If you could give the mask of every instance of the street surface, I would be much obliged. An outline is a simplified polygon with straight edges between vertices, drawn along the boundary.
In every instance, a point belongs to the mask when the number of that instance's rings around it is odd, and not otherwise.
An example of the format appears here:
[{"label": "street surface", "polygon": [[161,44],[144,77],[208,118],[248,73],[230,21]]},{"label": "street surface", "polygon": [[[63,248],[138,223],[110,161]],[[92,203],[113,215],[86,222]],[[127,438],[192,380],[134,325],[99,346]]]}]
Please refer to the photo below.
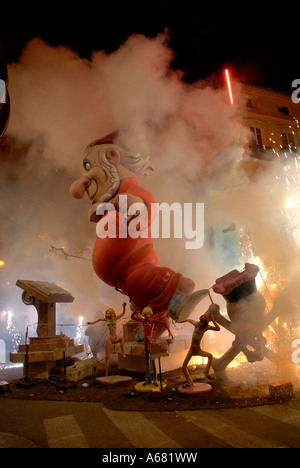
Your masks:
[{"label": "street surface", "polygon": [[114,411],[107,409],[103,403],[95,403],[21,400],[0,398],[0,447],[81,448],[163,448],[167,449],[210,448],[300,448],[300,401],[289,401],[279,404],[245,408],[235,408],[215,410],[201,410],[176,412],[130,412]]}]

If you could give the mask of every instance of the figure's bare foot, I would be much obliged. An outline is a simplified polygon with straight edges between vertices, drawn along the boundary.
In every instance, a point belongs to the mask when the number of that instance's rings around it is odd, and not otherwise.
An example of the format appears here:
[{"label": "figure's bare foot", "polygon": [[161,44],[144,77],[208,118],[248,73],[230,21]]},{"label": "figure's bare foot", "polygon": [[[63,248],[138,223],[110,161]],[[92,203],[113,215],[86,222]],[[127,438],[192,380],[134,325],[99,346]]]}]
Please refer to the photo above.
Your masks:
[{"label": "figure's bare foot", "polygon": [[171,318],[177,320],[185,320],[192,312],[200,300],[206,296],[207,296],[209,291],[207,289],[193,292],[195,285],[194,281],[189,278],[182,277],[179,282],[177,289],[170,301],[168,307],[168,311]]},{"label": "figure's bare foot", "polygon": [[194,281],[189,278],[185,277],[182,277],[179,282],[177,290],[178,291],[184,294],[188,295],[192,293],[194,291],[195,285]]},{"label": "figure's bare foot", "polygon": [[175,319],[184,320],[186,320],[190,315],[199,302],[205,297],[207,296],[208,292],[208,290],[200,290],[186,296],[176,308],[176,310],[174,314]]}]

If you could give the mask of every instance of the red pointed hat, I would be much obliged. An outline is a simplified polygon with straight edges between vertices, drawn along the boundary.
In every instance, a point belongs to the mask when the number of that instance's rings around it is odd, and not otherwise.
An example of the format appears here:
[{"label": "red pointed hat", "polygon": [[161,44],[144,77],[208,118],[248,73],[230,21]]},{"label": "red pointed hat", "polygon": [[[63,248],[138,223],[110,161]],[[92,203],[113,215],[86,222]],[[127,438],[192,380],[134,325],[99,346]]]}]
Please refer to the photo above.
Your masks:
[{"label": "red pointed hat", "polygon": [[113,133],[108,134],[100,139],[95,140],[91,142],[88,146],[89,147],[91,147],[103,144],[114,144],[115,142],[115,140],[118,135],[118,131],[111,132]]}]

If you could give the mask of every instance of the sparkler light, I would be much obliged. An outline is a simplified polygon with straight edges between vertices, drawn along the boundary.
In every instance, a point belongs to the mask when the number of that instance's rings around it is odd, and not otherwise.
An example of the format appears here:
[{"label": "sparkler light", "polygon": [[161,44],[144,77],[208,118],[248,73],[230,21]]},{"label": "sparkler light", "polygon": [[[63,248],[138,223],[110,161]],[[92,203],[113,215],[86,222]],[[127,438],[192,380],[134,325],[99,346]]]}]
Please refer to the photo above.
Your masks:
[{"label": "sparkler light", "polygon": [[13,313],[10,309],[7,312],[7,322],[6,329],[11,338],[13,346],[13,352],[16,352],[20,343],[21,343],[21,335],[16,327],[14,326],[13,321]]},{"label": "sparkler light", "polygon": [[76,337],[76,341],[81,343],[81,340],[84,339],[84,331],[85,331],[83,327],[83,317],[81,316],[80,315],[77,328]]},{"label": "sparkler light", "polygon": [[5,262],[2,260],[0,260],[0,268],[4,266],[5,266]]},{"label": "sparkler light", "polygon": [[227,70],[226,68],[225,72],[227,83],[229,95],[231,104],[233,104],[233,97],[232,92],[230,79],[229,74],[228,68]]},{"label": "sparkler light", "polygon": [[300,161],[300,157],[299,152],[292,151],[290,147],[290,151],[287,151],[282,154],[273,149],[274,154],[277,156],[279,164],[279,169],[275,177],[275,187],[277,192],[282,194],[282,207],[285,220],[283,227],[286,233],[295,241],[297,246],[300,247]]},{"label": "sparkler light", "polygon": [[286,208],[291,208],[295,207],[296,203],[294,200],[288,197],[287,196],[285,203]]}]

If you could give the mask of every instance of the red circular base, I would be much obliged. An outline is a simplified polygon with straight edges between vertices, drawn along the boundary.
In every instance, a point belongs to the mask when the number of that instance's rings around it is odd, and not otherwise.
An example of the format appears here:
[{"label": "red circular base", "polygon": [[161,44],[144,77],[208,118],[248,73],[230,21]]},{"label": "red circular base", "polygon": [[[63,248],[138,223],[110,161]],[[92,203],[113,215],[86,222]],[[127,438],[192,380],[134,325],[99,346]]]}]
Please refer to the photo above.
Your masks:
[{"label": "red circular base", "polygon": [[193,395],[199,394],[206,393],[210,392],[212,390],[212,386],[208,384],[204,383],[194,383],[193,386],[180,386],[178,390],[181,393]]}]

